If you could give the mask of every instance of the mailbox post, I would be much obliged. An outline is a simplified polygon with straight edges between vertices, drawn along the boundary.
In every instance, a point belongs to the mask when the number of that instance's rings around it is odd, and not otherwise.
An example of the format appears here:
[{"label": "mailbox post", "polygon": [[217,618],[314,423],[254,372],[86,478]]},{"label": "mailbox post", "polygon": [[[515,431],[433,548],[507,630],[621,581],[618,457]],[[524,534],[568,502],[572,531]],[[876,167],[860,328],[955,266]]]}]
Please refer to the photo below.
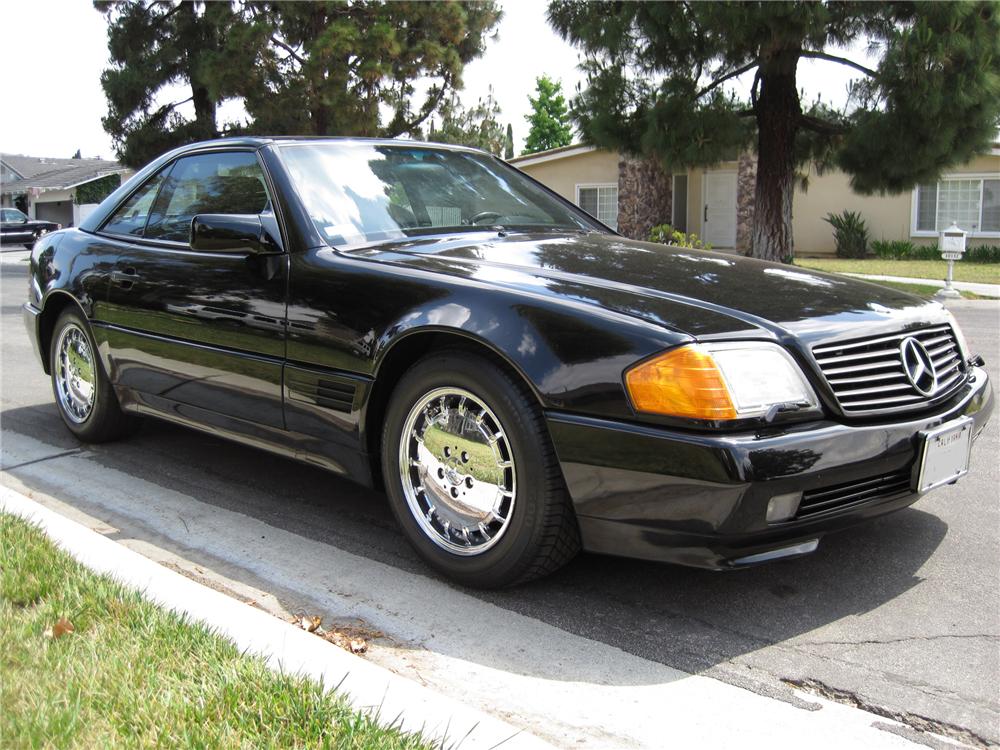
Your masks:
[{"label": "mailbox post", "polygon": [[948,228],[942,231],[939,237],[939,250],[943,259],[948,262],[945,286],[935,296],[942,298],[961,298],[960,294],[953,286],[953,263],[962,258],[966,249],[966,233],[954,221]]}]

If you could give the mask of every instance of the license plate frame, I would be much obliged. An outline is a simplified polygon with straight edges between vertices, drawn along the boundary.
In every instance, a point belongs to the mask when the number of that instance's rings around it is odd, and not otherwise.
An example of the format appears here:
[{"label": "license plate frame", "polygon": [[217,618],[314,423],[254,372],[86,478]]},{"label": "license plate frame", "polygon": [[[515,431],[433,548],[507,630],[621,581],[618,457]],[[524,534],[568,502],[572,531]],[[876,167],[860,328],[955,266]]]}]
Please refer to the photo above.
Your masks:
[{"label": "license plate frame", "polygon": [[923,494],[944,485],[952,483],[964,477],[969,471],[974,424],[974,420],[968,417],[963,417],[943,424],[935,428],[919,432],[920,446],[920,458],[914,491]]}]

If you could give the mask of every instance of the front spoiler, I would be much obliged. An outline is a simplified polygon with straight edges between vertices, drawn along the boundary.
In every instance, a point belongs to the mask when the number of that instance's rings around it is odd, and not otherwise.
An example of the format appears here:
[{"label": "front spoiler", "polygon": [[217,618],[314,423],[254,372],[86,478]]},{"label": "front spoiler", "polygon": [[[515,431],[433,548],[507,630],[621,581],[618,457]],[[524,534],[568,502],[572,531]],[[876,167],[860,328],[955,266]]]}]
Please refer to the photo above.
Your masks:
[{"label": "front spoiler", "polygon": [[825,534],[907,507],[921,496],[905,490],[817,517],[769,525],[765,519],[767,501],[776,494],[814,490],[912,469],[918,452],[918,433],[964,415],[974,419],[974,435],[981,433],[995,405],[987,371],[972,366],[969,380],[955,396],[931,413],[900,421],[860,424],[820,421],[737,434],[694,433],[557,413],[547,413],[548,425],[578,517],[584,549],[594,552],[718,569],[736,568],[810,552]]}]

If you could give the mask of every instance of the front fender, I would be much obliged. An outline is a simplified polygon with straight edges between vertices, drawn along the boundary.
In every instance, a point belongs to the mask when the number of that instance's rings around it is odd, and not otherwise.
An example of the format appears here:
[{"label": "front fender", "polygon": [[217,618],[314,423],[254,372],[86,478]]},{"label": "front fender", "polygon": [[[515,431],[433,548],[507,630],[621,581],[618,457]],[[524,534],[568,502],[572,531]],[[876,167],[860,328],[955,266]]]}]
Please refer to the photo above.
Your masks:
[{"label": "front fender", "polygon": [[628,315],[604,309],[565,296],[499,285],[487,279],[466,278],[347,257],[327,248],[292,254],[290,275],[288,359],[292,363],[339,370],[377,380],[381,367],[394,350],[414,336],[433,333],[463,337],[487,347],[521,374],[545,408],[618,417],[633,416],[622,383],[622,372],[631,364],[655,352],[691,340],[688,336]]}]

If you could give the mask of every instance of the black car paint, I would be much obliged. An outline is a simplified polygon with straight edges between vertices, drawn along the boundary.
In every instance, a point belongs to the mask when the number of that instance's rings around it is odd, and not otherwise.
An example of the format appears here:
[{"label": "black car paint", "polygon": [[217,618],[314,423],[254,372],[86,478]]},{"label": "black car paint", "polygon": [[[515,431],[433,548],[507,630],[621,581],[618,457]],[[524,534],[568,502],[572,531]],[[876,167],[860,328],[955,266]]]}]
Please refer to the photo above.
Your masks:
[{"label": "black car paint", "polygon": [[[611,232],[505,232],[469,228],[469,233],[414,237],[343,253],[325,245],[280,165],[281,140],[241,139],[179,149],[149,165],[109,197],[79,228],[44,237],[31,256],[32,292],[25,314],[37,348],[43,352],[57,306],[76,300],[90,320],[102,360],[123,406],[319,464],[370,486],[378,482],[377,455],[382,409],[394,378],[417,352],[451,341],[478,348],[520,376],[540,402],[580,521],[585,549],[722,568],[750,551],[779,546],[910,504],[916,494],[865,505],[814,522],[768,527],[762,510],[772,494],[874,475],[914,464],[917,431],[967,413],[980,429],[994,407],[985,371],[970,366],[970,379],[962,391],[905,418],[850,419],[840,411],[809,353],[812,344],[939,323],[942,307],[895,290],[776,264],[625,240]],[[198,253],[183,245],[103,236],[98,230],[117,205],[166,163],[184,154],[217,149],[258,151],[274,200],[274,214],[261,217],[280,253]],[[821,410],[723,425],[636,414],[623,387],[623,371],[646,357],[686,342],[731,338],[778,342],[796,358],[821,400]]]},{"label": "black car paint", "polygon": [[0,246],[21,245],[29,246],[40,236],[60,229],[60,225],[54,222],[30,219],[18,210],[19,218],[15,220],[8,219],[7,214],[14,210],[8,207],[4,207],[0,216]]}]

